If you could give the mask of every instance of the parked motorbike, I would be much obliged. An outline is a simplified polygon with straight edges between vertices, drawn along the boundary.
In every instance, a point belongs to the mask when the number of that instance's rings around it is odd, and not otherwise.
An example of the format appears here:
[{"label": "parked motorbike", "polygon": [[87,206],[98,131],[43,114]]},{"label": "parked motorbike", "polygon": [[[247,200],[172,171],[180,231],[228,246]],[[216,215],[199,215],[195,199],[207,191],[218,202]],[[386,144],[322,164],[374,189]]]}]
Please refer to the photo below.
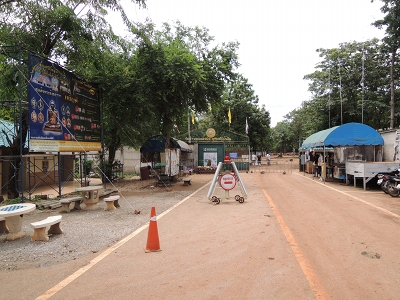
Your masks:
[{"label": "parked motorbike", "polygon": [[399,170],[397,170],[397,171],[391,174],[379,174],[377,175],[378,179],[377,184],[380,185],[382,190],[386,193],[393,197],[399,197],[400,195],[400,179]]},{"label": "parked motorbike", "polygon": [[381,174],[381,173],[377,175],[378,181],[377,179],[377,184],[380,185],[381,189],[387,194],[388,194],[387,185],[389,179],[389,175],[387,174]]}]

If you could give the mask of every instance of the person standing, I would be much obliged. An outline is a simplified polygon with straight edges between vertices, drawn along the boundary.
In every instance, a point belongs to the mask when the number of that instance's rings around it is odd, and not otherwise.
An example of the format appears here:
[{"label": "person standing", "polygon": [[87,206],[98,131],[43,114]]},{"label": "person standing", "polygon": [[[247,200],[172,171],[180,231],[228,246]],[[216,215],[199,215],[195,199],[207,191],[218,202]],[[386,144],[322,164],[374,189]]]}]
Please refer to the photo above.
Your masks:
[{"label": "person standing", "polygon": [[258,156],[257,154],[257,157],[258,165],[261,166],[261,157],[262,157],[260,153]]},{"label": "person standing", "polygon": [[256,156],[254,152],[252,155],[252,158],[251,158],[253,166],[257,165],[256,164],[257,157]]},{"label": "person standing", "polygon": [[323,154],[319,154],[318,159],[318,167],[317,171],[318,169],[317,174],[319,178],[320,176],[320,180],[322,180],[321,174],[323,159]]},{"label": "person standing", "polygon": [[313,177],[316,177],[317,173],[317,163],[318,159],[316,154],[315,151],[312,151],[310,155],[310,160],[312,163],[313,167],[312,171],[313,173]]},{"label": "person standing", "polygon": [[266,158],[268,167],[269,165],[270,167],[270,160],[271,158],[269,153],[267,153]]}]

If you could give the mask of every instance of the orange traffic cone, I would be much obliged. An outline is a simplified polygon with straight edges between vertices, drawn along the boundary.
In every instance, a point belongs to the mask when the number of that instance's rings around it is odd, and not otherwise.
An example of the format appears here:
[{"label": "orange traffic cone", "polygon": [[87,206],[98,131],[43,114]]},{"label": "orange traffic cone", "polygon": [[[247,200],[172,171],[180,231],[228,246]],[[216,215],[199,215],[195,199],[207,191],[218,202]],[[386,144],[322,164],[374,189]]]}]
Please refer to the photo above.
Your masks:
[{"label": "orange traffic cone", "polygon": [[145,252],[148,252],[161,251],[160,247],[157,224],[156,213],[155,207],[153,206],[151,210],[150,220],[148,234],[147,243],[146,247]]}]

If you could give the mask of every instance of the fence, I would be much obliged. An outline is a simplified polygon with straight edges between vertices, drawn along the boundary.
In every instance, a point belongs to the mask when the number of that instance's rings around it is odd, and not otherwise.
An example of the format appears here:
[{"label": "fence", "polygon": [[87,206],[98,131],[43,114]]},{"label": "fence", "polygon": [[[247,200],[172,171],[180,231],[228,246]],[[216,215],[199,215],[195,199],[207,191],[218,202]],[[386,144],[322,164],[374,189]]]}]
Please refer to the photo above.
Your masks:
[{"label": "fence", "polygon": [[268,164],[256,165],[251,167],[251,171],[255,172],[268,173],[292,173],[293,167],[293,161],[288,161],[290,162],[270,162],[269,166]]}]

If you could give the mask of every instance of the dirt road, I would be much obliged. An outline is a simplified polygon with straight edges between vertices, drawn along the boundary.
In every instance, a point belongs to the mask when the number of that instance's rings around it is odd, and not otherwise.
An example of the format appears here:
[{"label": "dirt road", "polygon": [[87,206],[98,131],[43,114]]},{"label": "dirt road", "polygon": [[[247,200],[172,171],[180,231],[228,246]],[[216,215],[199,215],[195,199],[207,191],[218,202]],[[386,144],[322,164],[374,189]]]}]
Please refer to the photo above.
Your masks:
[{"label": "dirt road", "polygon": [[[296,171],[284,175],[280,173],[240,173],[249,196],[242,205],[232,198],[241,191],[237,188],[230,192],[230,199],[225,199],[218,205],[213,205],[206,197],[210,185],[204,186],[164,214],[158,216],[157,222],[162,252],[144,253],[147,236],[147,226],[139,229],[111,248],[97,255],[50,267],[2,273],[0,290],[5,299],[247,299],[397,299],[400,294],[400,260],[398,252],[400,244],[400,199],[391,197],[378,190],[368,191],[335,183],[322,183],[305,174]],[[21,282],[31,282],[22,291],[19,287]],[[214,194],[220,197],[221,191],[217,188]]]}]

